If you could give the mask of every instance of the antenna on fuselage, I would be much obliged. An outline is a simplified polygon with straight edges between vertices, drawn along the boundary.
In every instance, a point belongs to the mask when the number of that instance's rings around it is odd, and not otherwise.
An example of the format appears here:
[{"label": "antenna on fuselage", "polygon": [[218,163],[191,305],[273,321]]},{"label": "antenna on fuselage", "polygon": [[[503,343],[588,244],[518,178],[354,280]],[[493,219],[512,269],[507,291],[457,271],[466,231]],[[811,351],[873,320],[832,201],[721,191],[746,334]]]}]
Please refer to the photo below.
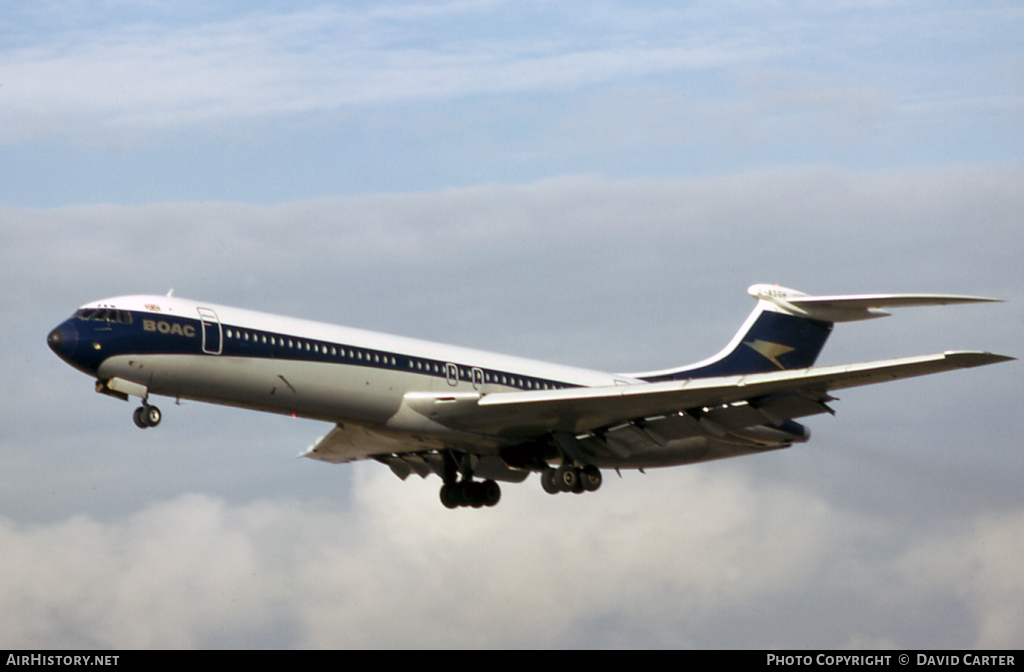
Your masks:
[{"label": "antenna on fuselage", "polygon": [[172,297],[174,289],[173,287],[171,288],[170,288],[166,295],[168,298]]}]

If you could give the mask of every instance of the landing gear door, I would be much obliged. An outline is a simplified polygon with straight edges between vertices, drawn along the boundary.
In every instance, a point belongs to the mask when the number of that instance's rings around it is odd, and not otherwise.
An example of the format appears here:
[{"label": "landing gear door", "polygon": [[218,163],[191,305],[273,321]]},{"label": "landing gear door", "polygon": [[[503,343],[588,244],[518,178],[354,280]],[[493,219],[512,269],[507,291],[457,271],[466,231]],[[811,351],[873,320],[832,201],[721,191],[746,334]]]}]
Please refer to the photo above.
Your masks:
[{"label": "landing gear door", "polygon": [[197,310],[201,320],[202,326],[202,349],[204,353],[215,355],[221,354],[222,350],[222,327],[216,312],[211,309],[199,307]]}]

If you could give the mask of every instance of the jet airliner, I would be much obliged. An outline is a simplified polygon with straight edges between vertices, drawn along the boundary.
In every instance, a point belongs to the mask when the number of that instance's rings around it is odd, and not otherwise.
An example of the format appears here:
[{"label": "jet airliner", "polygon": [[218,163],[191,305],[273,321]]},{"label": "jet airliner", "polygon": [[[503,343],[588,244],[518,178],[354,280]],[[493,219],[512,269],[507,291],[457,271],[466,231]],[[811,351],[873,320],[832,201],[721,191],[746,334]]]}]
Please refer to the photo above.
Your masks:
[{"label": "jet airliner", "polygon": [[1014,359],[986,352],[962,351],[827,367],[813,367],[835,323],[884,317],[890,308],[997,301],[981,297],[929,294],[886,294],[817,297],[774,285],[754,285],[747,291],[758,303],[732,340],[717,355],[688,366],[639,373],[617,374],[558,365],[481,351],[160,295],[123,296],[86,304],[48,334],[48,346],[65,362],[96,379],[95,391],[121,399],[140,398],[133,420],[140,429],[158,426],[163,413],[149,401],[156,395],[291,415],[333,423],[333,428],[308,448],[302,456],[335,464],[371,458],[388,465],[398,477],[438,475],[443,481],[439,497],[446,508],[494,506],[502,496],[498,481],[518,483],[537,471],[547,493],[595,491],[602,483],[602,469],[639,469],[680,465],[771,451],[809,440],[810,431],[794,419],[832,411],[835,390]]}]

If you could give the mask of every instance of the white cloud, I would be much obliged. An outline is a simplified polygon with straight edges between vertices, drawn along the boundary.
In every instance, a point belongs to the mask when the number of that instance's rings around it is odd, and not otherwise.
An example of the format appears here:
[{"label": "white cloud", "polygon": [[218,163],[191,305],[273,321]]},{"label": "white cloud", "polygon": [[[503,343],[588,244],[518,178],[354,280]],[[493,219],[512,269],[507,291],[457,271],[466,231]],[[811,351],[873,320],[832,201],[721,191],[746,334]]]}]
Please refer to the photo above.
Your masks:
[{"label": "white cloud", "polygon": [[[797,608],[782,636],[789,645],[836,646],[910,645],[898,627],[883,636],[866,633],[842,610],[850,606],[848,595],[885,586],[898,592],[899,604],[868,600],[880,620],[890,624],[939,596],[970,610],[972,621],[958,626],[979,632],[972,645],[1009,649],[1024,642],[1020,605],[1022,588],[1017,564],[1024,524],[1021,513],[969,521],[980,529],[965,536],[941,531],[909,542],[903,558],[868,557],[867,549],[892,532],[883,520],[854,517],[807,493],[779,484],[761,488],[729,471],[697,468],[613,480],[597,495],[551,498],[533,484],[515,491],[497,509],[446,511],[436,499],[436,478],[420,485],[402,484],[380,465],[359,466],[354,511],[317,510],[296,501],[261,501],[236,506],[208,496],[186,495],[104,523],[81,515],[50,525],[26,526],[4,520],[0,528],[4,582],[0,587],[0,643],[7,647],[101,648],[245,646],[347,647],[490,647],[716,645],[693,638],[693,629],[722,618],[761,621],[760,606],[799,597],[819,606]],[[800,629],[816,616],[834,621],[814,639],[801,639]]]},{"label": "white cloud", "polygon": [[961,601],[976,621],[978,631],[976,647],[986,649],[1004,649],[1019,648],[1024,640],[1024,572],[1020,572],[1020,558],[1024,556],[1024,511],[1019,510],[998,514],[991,514],[968,521],[963,530],[943,538],[926,540],[909,550],[899,563],[899,571],[912,591],[925,588],[951,600]]},{"label": "white cloud", "polygon": [[384,10],[338,10],[327,6],[280,15],[260,13],[184,26],[151,23],[105,26],[102,32],[76,31],[45,36],[37,45],[3,53],[5,113],[8,139],[15,139],[31,124],[80,124],[85,120],[117,126],[165,127],[207,121],[329,109],[352,104],[417,99],[436,99],[537,89],[546,90],[718,62],[730,58],[722,48],[630,43],[587,47],[571,37],[552,40],[541,35],[508,36],[491,26],[490,37],[454,34],[449,28],[437,31],[438,21],[493,8],[491,3],[456,3],[424,12],[422,6],[399,6]]},{"label": "white cloud", "polygon": [[[880,46],[842,23],[830,9],[797,16],[778,11],[765,18],[758,7],[732,7],[727,16],[705,10],[607,6],[581,16],[574,11],[538,3],[453,2],[436,6],[400,3],[365,9],[325,5],[278,14],[261,11],[218,17],[208,12],[145,14],[128,23],[108,19],[91,24],[83,14],[67,26],[32,32],[41,23],[22,13],[11,20],[11,29],[26,37],[0,54],[3,71],[3,120],[8,140],[20,138],[33,124],[59,133],[88,122],[118,128],[162,128],[233,119],[336,109],[346,105],[417,100],[440,100],[512,92],[563,91],[616,80],[640,81],[652,75],[710,73],[677,82],[678,90],[723,104],[736,101],[721,91],[738,83],[746,72],[786,72],[788,78],[817,80],[813,89],[785,84],[773,92],[771,77],[756,76],[752,106],[763,113],[762,106],[821,110],[857,120],[888,108],[894,93],[873,88],[897,84],[866,60],[862,75],[838,65],[863,49]],[[877,7],[855,12],[860,26],[900,22],[900,12]],[[950,18],[940,14],[929,22],[928,40],[948,40]],[[737,66],[739,79],[717,68]],[[984,14],[966,19],[986,26]]]}]

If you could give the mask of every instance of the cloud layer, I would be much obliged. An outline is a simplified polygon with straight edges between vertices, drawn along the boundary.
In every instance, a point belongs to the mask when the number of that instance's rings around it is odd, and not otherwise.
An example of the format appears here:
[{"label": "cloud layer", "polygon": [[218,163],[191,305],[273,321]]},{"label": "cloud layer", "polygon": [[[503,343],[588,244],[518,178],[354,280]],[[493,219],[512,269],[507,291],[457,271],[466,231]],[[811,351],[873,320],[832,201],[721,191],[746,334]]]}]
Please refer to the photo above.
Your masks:
[{"label": "cloud layer", "polygon": [[119,3],[117,13],[72,12],[64,23],[46,20],[55,12],[35,4],[12,11],[3,28],[10,38],[0,50],[0,143],[9,153],[9,165],[0,164],[0,201],[34,206],[104,201],[127,203],[228,199],[264,203],[373,191],[420,191],[493,183],[520,183],[572,173],[622,178],[734,172],[768,164],[837,163],[858,168],[1020,160],[1019,122],[1024,103],[1018,37],[1024,14],[1004,2],[948,8],[934,3],[780,6],[751,3],[689,7],[604,3],[584,13],[556,3],[454,2],[428,6],[400,2],[365,5],[297,4],[284,9]]},{"label": "cloud layer", "polygon": [[[38,648],[355,647],[611,647],[632,646],[797,648],[812,639],[820,647],[957,647],[1014,648],[1024,639],[1020,606],[1024,588],[1015,564],[1024,548],[1024,510],[960,520],[946,533],[892,544],[896,530],[883,518],[860,517],[779,482],[770,491],[724,470],[690,469],[613,481],[601,496],[554,502],[536,492],[518,491],[489,513],[441,511],[432,487],[403,485],[381,468],[357,468],[354,510],[319,510],[301,502],[259,501],[237,506],[206,495],[184,495],[103,524],[85,515],[41,526],[0,523],[5,581],[0,591],[4,646]],[[929,642],[927,630],[941,631],[942,640]]]}]

